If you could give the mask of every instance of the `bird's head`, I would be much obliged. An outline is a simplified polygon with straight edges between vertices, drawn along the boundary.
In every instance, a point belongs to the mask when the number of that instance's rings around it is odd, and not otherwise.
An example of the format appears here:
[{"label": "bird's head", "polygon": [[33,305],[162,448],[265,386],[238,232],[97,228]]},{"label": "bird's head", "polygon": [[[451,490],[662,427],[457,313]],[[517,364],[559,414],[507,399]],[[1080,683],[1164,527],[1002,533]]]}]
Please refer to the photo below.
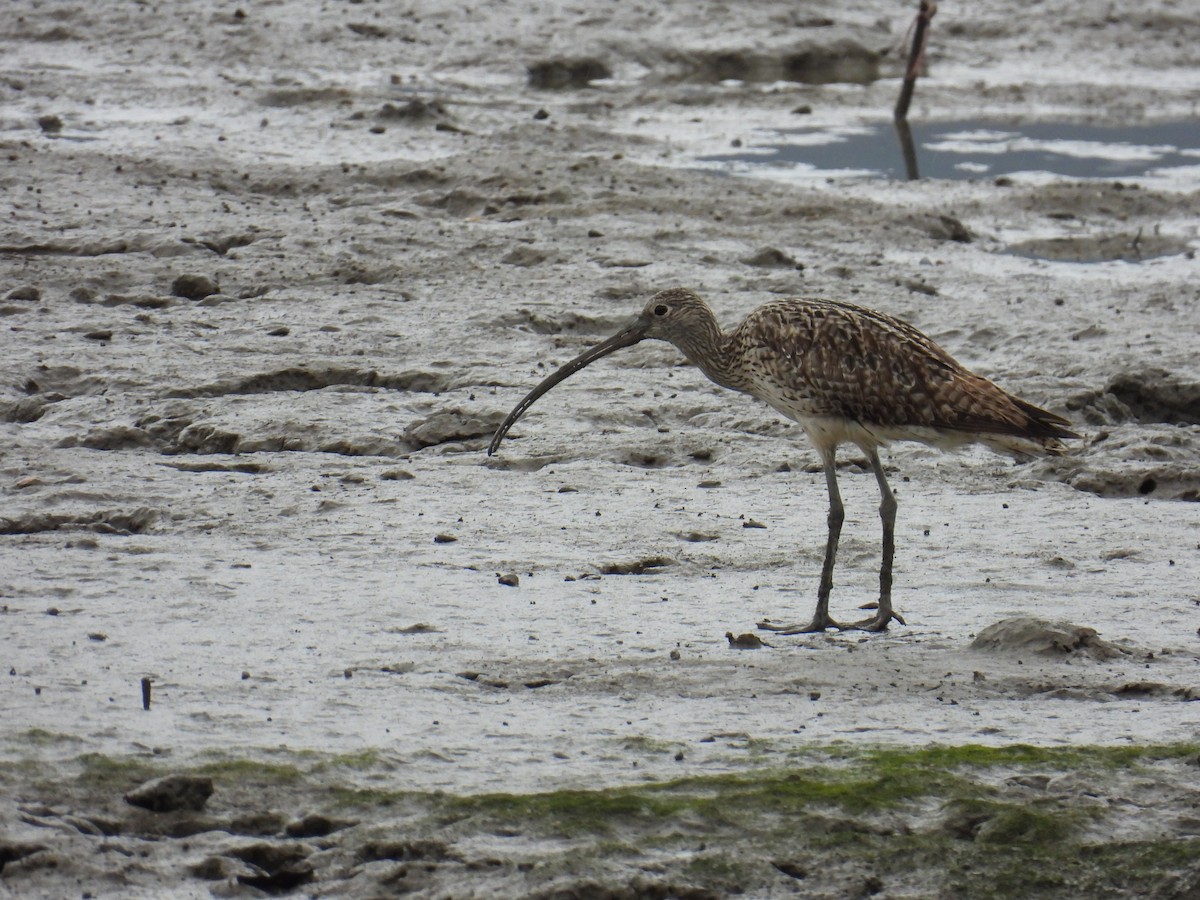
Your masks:
[{"label": "bird's head", "polygon": [[685,288],[677,287],[658,292],[647,302],[635,325],[641,328],[643,338],[661,339],[681,347],[686,345],[690,336],[707,329],[715,320],[705,301],[692,291]]},{"label": "bird's head", "polygon": [[709,327],[716,328],[713,315],[703,300],[692,291],[682,288],[671,288],[657,293],[650,299],[637,319],[624,329],[565,364],[535,387],[512,411],[497,430],[489,446],[488,453],[493,454],[510,428],[538,398],[571,375],[593,362],[618,350],[649,338],[667,341],[683,349],[689,346],[692,337]]}]

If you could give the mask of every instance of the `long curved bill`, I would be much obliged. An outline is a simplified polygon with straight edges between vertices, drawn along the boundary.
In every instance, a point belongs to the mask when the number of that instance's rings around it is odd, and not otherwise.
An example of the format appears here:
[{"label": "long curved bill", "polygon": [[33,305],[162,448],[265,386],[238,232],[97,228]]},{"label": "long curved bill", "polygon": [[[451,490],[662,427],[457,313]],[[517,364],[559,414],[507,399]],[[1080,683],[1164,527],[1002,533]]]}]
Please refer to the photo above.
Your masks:
[{"label": "long curved bill", "polygon": [[493,455],[510,429],[537,400],[555,386],[589,364],[617,350],[636,344],[645,338],[647,325],[640,317],[635,323],[612,337],[593,347],[563,365],[532,389],[512,410],[496,431],[488,448],[488,456]]}]

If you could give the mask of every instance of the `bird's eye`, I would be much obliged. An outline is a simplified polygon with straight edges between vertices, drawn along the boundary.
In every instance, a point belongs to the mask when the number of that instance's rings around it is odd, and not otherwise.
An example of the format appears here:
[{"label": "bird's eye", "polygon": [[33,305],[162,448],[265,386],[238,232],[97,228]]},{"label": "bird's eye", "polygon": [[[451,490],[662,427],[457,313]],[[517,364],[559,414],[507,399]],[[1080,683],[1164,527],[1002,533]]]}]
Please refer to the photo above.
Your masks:
[{"label": "bird's eye", "polygon": [[660,317],[666,315],[668,311],[668,307],[662,304],[658,304],[654,309],[654,314]]}]

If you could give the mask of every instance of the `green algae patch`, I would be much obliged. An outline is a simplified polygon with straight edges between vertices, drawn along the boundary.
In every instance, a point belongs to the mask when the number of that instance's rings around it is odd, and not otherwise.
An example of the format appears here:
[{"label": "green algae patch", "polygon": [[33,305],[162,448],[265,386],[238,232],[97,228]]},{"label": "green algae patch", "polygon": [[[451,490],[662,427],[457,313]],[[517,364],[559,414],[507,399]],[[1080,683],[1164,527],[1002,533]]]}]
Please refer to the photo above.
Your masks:
[{"label": "green algae patch", "polygon": [[83,738],[70,734],[51,731],[39,728],[31,728],[7,737],[7,742],[21,748],[38,747],[49,747],[78,745],[84,742]]},{"label": "green algae patch", "polygon": [[600,790],[565,790],[531,795],[490,794],[459,798],[447,798],[444,805],[445,813],[454,818],[470,817],[512,826],[531,827],[554,834],[606,834],[631,822],[641,822],[649,828],[683,811],[692,802],[686,797],[672,797],[657,786]]},{"label": "green algae patch", "polygon": [[256,785],[275,785],[295,783],[305,777],[305,773],[294,764],[239,757],[226,757],[204,763],[189,770],[193,774],[202,775],[234,782],[246,782]]},{"label": "green algae patch", "polygon": [[[64,824],[88,822],[115,834],[158,821],[128,811],[121,797],[141,781],[171,773],[211,776],[216,788],[201,825],[236,832],[248,822],[270,822],[264,840],[281,840],[282,811],[303,810],[308,827],[339,823],[325,838],[345,856],[369,862],[424,860],[421,877],[448,886],[475,885],[499,895],[551,894],[564,885],[584,897],[596,886],[617,886],[629,895],[717,897],[737,894],[896,895],[986,898],[1047,897],[1190,896],[1200,884],[1200,838],[1195,833],[1194,784],[1200,771],[1200,747],[1184,745],[1067,748],[952,746],[859,749],[841,745],[790,752],[789,765],[602,788],[466,795],[411,790],[393,756],[383,750],[339,755],[275,749],[247,755],[207,754],[186,763],[163,754],[114,757],[88,753],[70,760],[70,773],[35,755],[0,765],[0,787],[30,803],[40,824],[65,811]],[[146,832],[158,842],[196,826],[187,819]],[[637,740],[634,747],[649,753],[663,752],[652,740]],[[433,858],[417,853],[422,848],[441,848]]]},{"label": "green algae patch", "polygon": [[1149,745],[1112,747],[1045,747],[1017,744],[1004,746],[966,745],[941,745],[925,748],[881,748],[870,750],[846,748],[847,758],[873,761],[882,771],[947,769],[952,767],[981,769],[1004,767],[1046,767],[1056,769],[1114,769],[1137,763],[1159,760],[1194,759],[1200,756],[1200,744]]},{"label": "green algae patch", "polygon": [[76,779],[80,786],[95,791],[110,790],[123,791],[142,782],[166,774],[167,770],[143,757],[137,756],[116,757],[94,753],[90,753],[77,757],[76,761],[80,769]]}]

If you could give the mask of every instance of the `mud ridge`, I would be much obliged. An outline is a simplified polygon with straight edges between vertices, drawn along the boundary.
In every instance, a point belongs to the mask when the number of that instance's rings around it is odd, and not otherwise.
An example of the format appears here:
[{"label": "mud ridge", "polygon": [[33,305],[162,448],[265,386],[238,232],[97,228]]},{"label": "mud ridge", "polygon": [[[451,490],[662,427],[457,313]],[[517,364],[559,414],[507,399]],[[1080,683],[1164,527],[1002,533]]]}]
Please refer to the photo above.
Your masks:
[{"label": "mud ridge", "polygon": [[335,367],[319,368],[290,367],[285,369],[262,373],[244,378],[227,380],[200,387],[173,389],[164,395],[169,398],[185,399],[280,392],[302,392],[319,390],[334,386],[355,386],[381,388],[392,390],[438,394],[457,386],[458,382],[451,375],[419,370],[411,370],[394,375],[381,374],[377,371]]},{"label": "mud ridge", "polygon": [[0,534],[34,534],[58,531],[88,531],[105,534],[128,535],[146,533],[159,518],[159,511],[148,507],[142,507],[131,511],[109,510],[90,513],[28,513],[13,517],[0,518]]}]

